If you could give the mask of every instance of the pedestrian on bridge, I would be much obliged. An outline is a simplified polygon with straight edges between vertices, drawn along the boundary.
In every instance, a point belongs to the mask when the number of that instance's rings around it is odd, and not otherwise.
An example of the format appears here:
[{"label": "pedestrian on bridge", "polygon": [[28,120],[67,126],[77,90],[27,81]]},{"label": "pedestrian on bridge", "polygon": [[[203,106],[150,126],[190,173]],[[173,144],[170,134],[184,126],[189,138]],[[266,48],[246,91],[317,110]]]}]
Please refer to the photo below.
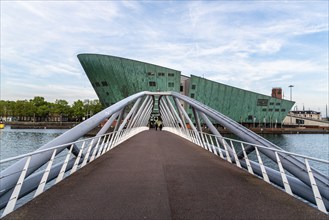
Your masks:
[{"label": "pedestrian on bridge", "polygon": [[155,123],[155,130],[157,130],[158,126],[158,120],[156,120]]},{"label": "pedestrian on bridge", "polygon": [[163,127],[163,124],[161,120],[159,120],[158,123],[159,130],[161,131]]}]

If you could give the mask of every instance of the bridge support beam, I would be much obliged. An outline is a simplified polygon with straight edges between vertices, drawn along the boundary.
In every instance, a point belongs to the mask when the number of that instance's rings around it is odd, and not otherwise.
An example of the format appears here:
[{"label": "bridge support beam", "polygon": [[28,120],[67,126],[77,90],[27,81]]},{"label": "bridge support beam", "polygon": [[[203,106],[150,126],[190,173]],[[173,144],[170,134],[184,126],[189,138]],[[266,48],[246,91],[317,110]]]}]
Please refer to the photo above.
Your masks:
[{"label": "bridge support beam", "polygon": [[[174,98],[176,102],[176,104],[178,107],[180,112],[183,113],[183,117],[184,115],[187,120],[189,124],[194,132],[194,133],[198,133],[198,132],[194,125],[192,121],[189,117],[185,110],[180,104],[179,100],[176,98]],[[199,142],[200,141],[202,141],[199,138],[199,136],[197,136]],[[188,131],[187,134],[189,135]]]},{"label": "bridge support beam", "polygon": [[218,137],[216,137],[219,142],[223,148],[224,149],[225,149],[224,145],[228,149],[229,155],[226,155],[231,157],[231,161],[234,161],[235,159],[233,151],[231,147],[223,138],[223,137],[214,126],[208,118],[203,112],[201,112],[199,113],[202,118],[206,124],[209,128],[212,133],[217,136]]},{"label": "bridge support beam", "polygon": [[[174,107],[171,102],[168,96],[165,96],[166,100],[168,104],[169,109],[171,113],[174,117],[178,123],[176,123],[177,125],[177,129],[178,127],[181,131],[186,132],[186,127],[176,111],[175,111]],[[166,103],[164,100],[164,104],[166,105]]]}]

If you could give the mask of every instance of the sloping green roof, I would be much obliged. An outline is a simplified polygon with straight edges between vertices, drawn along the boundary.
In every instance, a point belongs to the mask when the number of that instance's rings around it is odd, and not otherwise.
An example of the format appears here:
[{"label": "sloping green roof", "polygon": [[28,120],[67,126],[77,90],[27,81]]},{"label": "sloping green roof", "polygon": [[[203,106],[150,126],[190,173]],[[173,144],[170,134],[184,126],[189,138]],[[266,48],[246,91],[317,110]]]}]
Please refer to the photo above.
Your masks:
[{"label": "sloping green roof", "polygon": [[265,123],[263,122],[281,123],[294,104],[294,102],[273,97],[249,91],[212,81],[207,79],[192,75],[190,81],[189,96],[209,106],[238,122],[246,122],[253,123],[254,118],[256,118],[256,123]]},{"label": "sloping green roof", "polygon": [[175,70],[160,66],[139,61],[106,55],[94,54],[79,54],[78,58],[88,77],[100,100],[104,106],[108,106],[128,96],[141,91],[174,91],[178,92],[180,87],[180,71]]}]

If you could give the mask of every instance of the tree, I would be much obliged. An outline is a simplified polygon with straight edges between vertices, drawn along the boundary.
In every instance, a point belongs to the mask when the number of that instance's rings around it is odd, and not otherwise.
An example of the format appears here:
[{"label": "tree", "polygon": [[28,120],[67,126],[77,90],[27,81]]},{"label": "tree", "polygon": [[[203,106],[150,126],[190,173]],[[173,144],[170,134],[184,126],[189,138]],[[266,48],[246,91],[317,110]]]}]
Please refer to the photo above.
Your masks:
[{"label": "tree", "polygon": [[36,116],[39,117],[40,120],[45,120],[43,119],[49,115],[49,103],[45,101],[44,97],[38,96],[37,96],[30,100],[30,101],[34,107],[34,111],[33,118],[34,116],[34,121],[36,121]]},{"label": "tree", "polygon": [[34,117],[34,121],[43,121],[52,120],[51,117],[59,117],[61,122],[64,115],[68,119],[72,118],[76,121],[81,121],[84,116],[90,117],[95,114],[102,110],[103,108],[99,100],[89,100],[87,99],[83,101],[80,100],[76,101],[70,106],[66,100],[59,99],[52,103],[48,102],[43,98],[45,97],[37,96],[28,101],[24,100],[10,101],[0,100],[0,118],[12,116],[13,117],[18,117],[18,120],[26,120],[27,118]]},{"label": "tree", "polygon": [[83,116],[85,115],[84,106],[83,102],[80,100],[74,102],[71,109],[72,109],[72,114],[73,118],[77,119],[75,120],[77,121],[81,121]]},{"label": "tree", "polygon": [[46,105],[46,102],[44,98],[45,97],[37,96],[30,100],[30,102],[31,102],[35,105],[33,106],[39,107],[43,105]]},{"label": "tree", "polygon": [[57,113],[64,115],[69,115],[70,113],[70,106],[69,106],[67,101],[65,100],[56,100],[55,103],[55,108],[57,111]]},{"label": "tree", "polygon": [[70,106],[69,106],[67,101],[65,100],[56,100],[54,106],[54,113],[55,113],[60,116],[60,121],[62,121],[62,117],[64,116],[68,117],[69,116],[71,111]]},{"label": "tree", "polygon": [[91,101],[91,109],[94,115],[95,114],[96,114],[102,110],[103,110],[103,107],[99,100],[95,100]]}]

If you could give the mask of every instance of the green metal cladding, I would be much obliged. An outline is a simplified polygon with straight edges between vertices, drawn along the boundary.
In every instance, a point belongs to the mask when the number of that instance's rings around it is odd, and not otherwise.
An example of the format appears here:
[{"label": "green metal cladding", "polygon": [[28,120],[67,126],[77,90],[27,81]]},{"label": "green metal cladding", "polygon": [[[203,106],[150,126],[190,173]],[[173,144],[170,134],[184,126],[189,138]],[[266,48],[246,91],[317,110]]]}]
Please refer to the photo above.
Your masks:
[{"label": "green metal cladding", "polygon": [[294,104],[294,102],[276,98],[245,90],[219,83],[196,76],[192,75],[191,74],[189,92],[189,96],[211,107],[238,122],[251,123],[281,123]]},{"label": "green metal cladding", "polygon": [[[141,91],[171,91],[180,92],[181,72],[179,71],[156,65],[147,63],[108,55],[92,54],[79,54],[78,58],[101,102],[105,106],[109,106],[119,101],[128,96]],[[281,123],[294,104],[294,102],[276,98],[222,84],[199,77],[191,75],[189,84],[188,93],[189,96],[211,107],[238,122],[249,123]],[[188,113],[192,116],[192,111],[188,108]]]},{"label": "green metal cladding", "polygon": [[105,106],[109,106],[135,93],[142,91],[174,91],[179,92],[180,86],[180,71],[175,70],[148,63],[122,58],[113,56],[94,54],[79,54],[78,58],[89,79],[101,102]]}]

